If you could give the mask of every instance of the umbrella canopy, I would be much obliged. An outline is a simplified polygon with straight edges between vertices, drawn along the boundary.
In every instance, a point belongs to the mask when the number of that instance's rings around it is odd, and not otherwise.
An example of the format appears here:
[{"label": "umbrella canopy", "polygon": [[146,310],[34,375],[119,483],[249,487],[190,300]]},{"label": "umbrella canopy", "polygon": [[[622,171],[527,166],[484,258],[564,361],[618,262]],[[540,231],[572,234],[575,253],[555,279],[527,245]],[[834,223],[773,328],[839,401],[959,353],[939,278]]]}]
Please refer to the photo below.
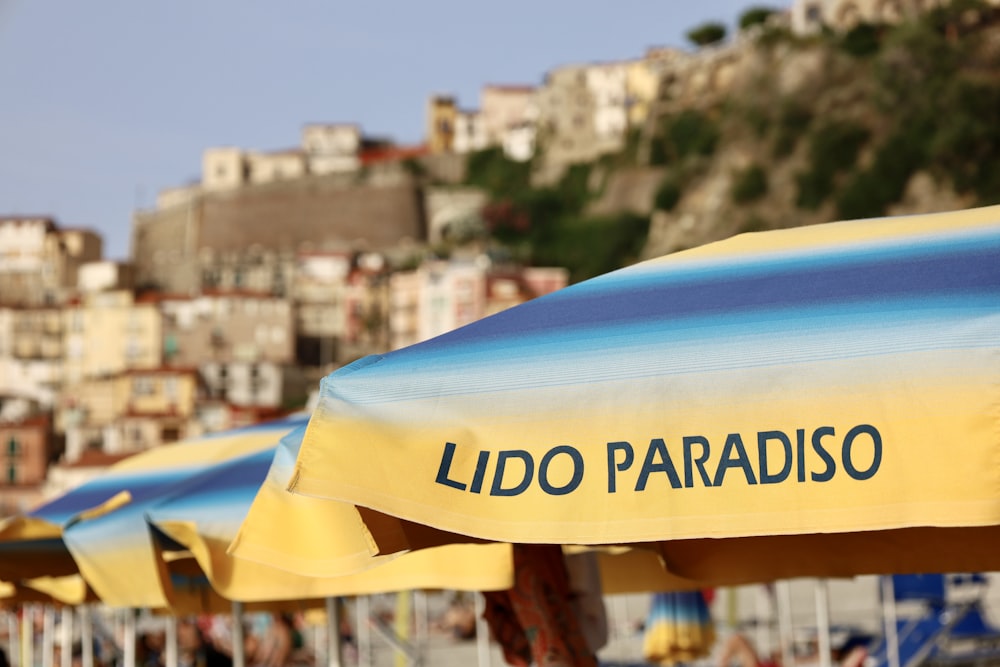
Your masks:
[{"label": "umbrella canopy", "polygon": [[[300,416],[220,433],[148,450],[117,463],[104,474],[49,502],[18,521],[45,535],[51,544],[72,554],[73,572],[78,571],[101,600],[111,606],[163,608],[171,605],[159,583],[160,573],[155,559],[146,556],[153,551],[153,536],[145,522],[143,513],[150,503],[168,490],[174,491],[212,464],[243,454],[272,447],[278,438],[306,420]],[[0,552],[18,547],[18,542],[0,544]],[[135,530],[138,521],[143,530]]]},{"label": "umbrella canopy", "polygon": [[[833,576],[873,572],[1000,570],[1000,217],[1000,207],[963,212],[846,222],[744,235],[633,266],[562,290],[418,345],[356,362],[326,377],[295,465],[282,482],[291,492],[356,504],[379,550],[386,551],[465,538],[534,543],[656,545],[671,572],[704,582],[737,583],[807,575]],[[261,499],[249,514],[236,554],[253,552],[251,541],[286,548],[287,532]]]},{"label": "umbrella canopy", "polygon": [[[396,557],[371,558],[367,543],[356,529],[342,535],[332,528],[341,523],[338,513],[346,510],[353,514],[352,528],[359,523],[353,507],[321,503],[318,512],[308,512],[314,524],[299,528],[309,534],[322,533],[321,538],[350,551],[343,543],[352,538],[357,539],[352,551],[360,557],[352,566],[364,565],[368,568],[356,574],[336,577],[305,576],[283,569],[231,557],[226,552],[268,472],[276,453],[273,447],[216,465],[182,486],[177,492],[167,494],[146,510],[146,520],[191,554],[215,591],[226,598],[248,602],[319,599],[330,596],[368,594],[422,588],[444,588],[456,590],[495,590],[509,587],[513,578],[510,545],[497,543],[477,545],[448,545]],[[299,514],[294,507],[312,504],[312,499],[293,496],[289,516],[291,521]],[[294,448],[301,439],[304,428],[292,432],[282,440]]]},{"label": "umbrella canopy", "polygon": [[692,662],[710,655],[716,638],[713,620],[701,591],[661,592],[653,595],[644,630],[643,653],[647,661],[664,665]]}]

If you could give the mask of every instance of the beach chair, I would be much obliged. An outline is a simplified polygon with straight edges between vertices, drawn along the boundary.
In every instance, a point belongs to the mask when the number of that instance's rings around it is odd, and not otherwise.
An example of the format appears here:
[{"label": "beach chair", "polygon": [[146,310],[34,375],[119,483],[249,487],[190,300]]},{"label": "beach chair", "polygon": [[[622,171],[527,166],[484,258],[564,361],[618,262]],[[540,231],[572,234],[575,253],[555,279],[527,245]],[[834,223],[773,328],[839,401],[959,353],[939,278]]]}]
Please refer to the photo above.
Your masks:
[{"label": "beach chair", "polygon": [[[909,617],[897,619],[896,630],[899,659],[899,667],[937,666],[960,667],[979,667],[1000,662],[1000,630],[989,623],[983,613],[982,594],[987,579],[979,574],[957,575],[932,574],[928,575],[894,575],[892,579],[894,596],[892,600],[883,600],[883,604],[917,603],[917,612]],[[865,667],[889,667],[888,649],[884,635],[870,649]]]}]

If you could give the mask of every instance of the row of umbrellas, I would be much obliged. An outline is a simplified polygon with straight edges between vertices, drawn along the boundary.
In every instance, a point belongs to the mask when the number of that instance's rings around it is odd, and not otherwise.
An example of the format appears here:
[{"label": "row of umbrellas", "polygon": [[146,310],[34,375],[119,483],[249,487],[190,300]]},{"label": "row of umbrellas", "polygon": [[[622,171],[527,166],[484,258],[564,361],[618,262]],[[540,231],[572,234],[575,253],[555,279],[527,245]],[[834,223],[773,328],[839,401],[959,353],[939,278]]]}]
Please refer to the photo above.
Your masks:
[{"label": "row of umbrellas", "polygon": [[[174,614],[276,611],[317,607],[332,610],[331,598],[423,589],[487,591],[509,589],[514,577],[510,543],[455,544],[389,556],[372,556],[361,532],[335,533],[344,505],[313,508],[304,522],[297,505],[308,500],[288,497],[283,520],[302,521],[296,532],[350,553],[330,563],[326,573],[302,573],[232,556],[226,552],[274,460],[282,460],[277,442],[298,443],[309,417],[304,413],[285,419],[160,447],[129,457],[98,477],[25,515],[5,519],[0,525],[0,604],[55,602],[69,607],[97,601],[116,608],[146,608]],[[617,550],[602,554],[608,593],[670,586],[670,581],[651,553]]]},{"label": "row of umbrellas", "polygon": [[[277,440],[305,424],[306,416],[295,417],[158,448],[126,459],[101,476],[23,516],[7,519],[0,527],[0,575],[15,600],[41,599],[32,590],[71,605],[97,599],[110,606],[172,610],[179,613],[228,612],[233,599],[245,603],[250,610],[259,602],[273,610],[275,601],[321,605],[326,597],[422,588],[447,588],[459,590],[491,590],[510,586],[509,545],[495,543],[475,546],[461,545],[417,553],[404,558],[368,559],[379,570],[358,568],[353,573],[330,577],[307,576],[229,556],[225,553],[269,469]],[[318,523],[310,532],[324,531]],[[470,570],[469,561],[480,566]]]},{"label": "row of umbrellas", "polygon": [[[43,578],[82,576],[87,593],[124,606],[142,589],[142,606],[179,609],[212,607],[217,596],[250,604],[277,599],[313,599],[368,590],[365,577],[399,586],[499,591],[513,582],[509,543],[629,547],[633,557],[655,556],[654,580],[630,579],[641,590],[689,589],[796,577],[1000,569],[1000,206],[958,212],[847,222],[749,234],[634,265],[546,296],[412,347],[360,360],[325,377],[312,414],[140,455],[100,480],[0,527],[0,579],[40,587]],[[425,563],[418,578],[407,564],[438,554],[441,578]],[[479,567],[490,552],[498,568]]]}]

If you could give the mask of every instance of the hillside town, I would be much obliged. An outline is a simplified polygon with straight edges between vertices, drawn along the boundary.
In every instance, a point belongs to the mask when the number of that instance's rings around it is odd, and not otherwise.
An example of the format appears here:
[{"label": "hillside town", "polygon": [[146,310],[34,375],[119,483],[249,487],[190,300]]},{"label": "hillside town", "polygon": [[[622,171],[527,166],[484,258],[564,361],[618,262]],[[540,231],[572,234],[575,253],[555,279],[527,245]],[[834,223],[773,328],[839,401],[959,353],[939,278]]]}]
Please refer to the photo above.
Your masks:
[{"label": "hillside town", "polygon": [[[466,182],[467,157],[485,150],[500,151],[508,161],[531,164],[532,184],[554,184],[573,166],[622,151],[631,138],[649,133],[655,109],[726,89],[732,57],[756,33],[747,29],[728,42],[691,51],[656,47],[629,61],[561,65],[546,72],[540,84],[492,83],[483,86],[474,107],[447,94],[430,94],[425,108],[425,142],[411,147],[368,135],[360,123],[303,123],[296,146],[275,150],[225,146],[204,149],[198,180],[160,190],[153,208],[134,211],[128,261],[105,259],[102,238],[92,230],[65,226],[52,214],[0,211],[0,445],[2,449],[0,516],[19,513],[98,474],[103,468],[131,454],[160,445],[275,418],[305,408],[322,375],[359,358],[413,345],[570,284],[567,267],[530,265],[493,253],[484,243],[453,243],[465,226],[479,224],[488,193]],[[768,15],[767,21],[804,36],[828,27],[843,31],[857,24],[893,22],[937,4],[932,0],[797,0],[789,9]]]}]

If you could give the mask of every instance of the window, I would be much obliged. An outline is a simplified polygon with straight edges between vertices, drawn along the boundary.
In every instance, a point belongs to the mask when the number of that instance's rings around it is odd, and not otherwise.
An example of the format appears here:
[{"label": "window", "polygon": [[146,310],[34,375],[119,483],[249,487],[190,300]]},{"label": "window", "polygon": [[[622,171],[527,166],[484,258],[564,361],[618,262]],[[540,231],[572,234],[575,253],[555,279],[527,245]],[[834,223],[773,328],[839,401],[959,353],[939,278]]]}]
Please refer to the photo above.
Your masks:
[{"label": "window", "polygon": [[13,464],[9,464],[7,468],[7,479],[8,483],[12,484],[16,484],[18,480],[19,475],[18,474],[17,466]]},{"label": "window", "polygon": [[9,457],[13,458],[18,456],[20,452],[20,445],[15,435],[11,435],[8,440],[7,445],[7,452]]},{"label": "window", "polygon": [[150,377],[141,377],[134,377],[132,388],[133,395],[138,396],[148,396],[154,394],[155,389],[153,379]]}]

